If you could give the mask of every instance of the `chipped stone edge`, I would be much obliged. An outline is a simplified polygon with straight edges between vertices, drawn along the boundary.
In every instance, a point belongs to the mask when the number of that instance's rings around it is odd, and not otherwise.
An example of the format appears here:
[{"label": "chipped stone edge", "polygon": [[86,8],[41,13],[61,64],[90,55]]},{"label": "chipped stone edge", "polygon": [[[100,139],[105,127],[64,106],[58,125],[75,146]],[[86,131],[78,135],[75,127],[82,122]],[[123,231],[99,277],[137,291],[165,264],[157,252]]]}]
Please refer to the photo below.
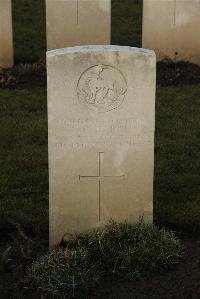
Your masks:
[{"label": "chipped stone edge", "polygon": [[64,55],[70,53],[88,53],[101,51],[116,52],[114,51],[127,52],[132,52],[140,54],[144,54],[145,56],[152,57],[156,57],[156,55],[154,51],[152,50],[141,48],[124,46],[110,45],[89,45],[85,46],[79,46],[63,48],[47,51],[47,58]]}]

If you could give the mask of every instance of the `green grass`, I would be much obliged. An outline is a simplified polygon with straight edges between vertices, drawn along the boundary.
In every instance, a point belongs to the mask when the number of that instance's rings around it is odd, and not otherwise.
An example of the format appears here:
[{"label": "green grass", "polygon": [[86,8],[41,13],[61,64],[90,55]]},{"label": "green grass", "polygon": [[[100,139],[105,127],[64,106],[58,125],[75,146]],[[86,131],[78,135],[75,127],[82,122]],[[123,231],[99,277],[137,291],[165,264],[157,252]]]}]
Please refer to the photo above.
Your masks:
[{"label": "green grass", "polygon": [[13,22],[14,51],[15,58],[15,62],[32,62],[36,61],[40,59],[45,59],[46,47],[46,35],[45,12],[45,0],[12,0]]},{"label": "green grass", "polygon": [[143,0],[112,0],[112,44],[115,44],[125,46],[141,47],[142,42],[141,38],[142,34],[142,6]]},{"label": "green grass", "polygon": [[[10,222],[19,222],[26,231],[33,233],[47,233],[48,229],[48,168],[46,88],[33,88],[20,90],[16,89],[8,89],[0,90],[1,105],[0,110],[0,166],[1,170],[0,181],[0,231],[6,235],[12,228]],[[154,210],[156,223],[167,225],[180,229],[200,230],[200,211],[199,207],[200,195],[200,175],[199,171],[200,165],[200,146],[199,142],[200,134],[200,105],[199,101],[200,85],[172,87],[157,87],[156,110],[155,177],[154,192]]]},{"label": "green grass", "polygon": [[200,230],[200,171],[200,155],[199,157],[200,147],[199,141],[200,135],[200,104],[199,99],[200,89],[200,85],[192,86],[170,87],[158,88],[157,93],[156,118],[156,130],[155,181],[155,218],[158,223],[171,225],[180,229]]},{"label": "green grass", "polygon": [[0,180],[0,227],[1,233],[7,234],[11,227],[10,222],[19,222],[23,227],[32,232],[43,231],[47,232],[48,226],[48,186],[47,129],[46,96],[46,90],[37,88],[28,90],[0,90],[1,107],[0,108],[0,167],[1,171]]}]

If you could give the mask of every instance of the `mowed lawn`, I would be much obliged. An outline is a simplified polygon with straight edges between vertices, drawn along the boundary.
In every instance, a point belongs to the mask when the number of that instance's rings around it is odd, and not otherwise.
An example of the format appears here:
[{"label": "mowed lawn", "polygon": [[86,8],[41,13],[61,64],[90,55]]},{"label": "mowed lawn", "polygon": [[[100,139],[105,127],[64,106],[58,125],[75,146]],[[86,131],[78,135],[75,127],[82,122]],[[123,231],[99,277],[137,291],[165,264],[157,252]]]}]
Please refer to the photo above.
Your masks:
[{"label": "mowed lawn", "polygon": [[170,226],[174,229],[195,232],[200,229],[200,137],[200,85],[189,85],[191,86],[169,87],[158,87],[156,99],[156,123],[155,146],[155,174],[154,193],[155,221],[160,224]]},{"label": "mowed lawn", "polygon": [[[29,234],[38,234],[48,239],[48,158],[47,135],[47,110],[46,87],[33,86],[33,88],[24,88],[0,89],[0,190],[0,229],[1,239],[5,240],[13,228],[14,223],[20,223],[23,229]],[[199,99],[200,85],[157,87],[156,106],[155,166],[154,199],[154,218],[156,223],[179,230],[199,231],[200,227],[200,141],[200,103]],[[22,61],[30,62],[45,58],[45,17],[43,0],[13,0],[15,58],[17,62]],[[142,0],[114,0],[112,4],[112,44],[141,46],[141,32]]]},{"label": "mowed lawn", "polygon": [[0,198],[1,202],[0,215],[0,225],[1,235],[7,235],[13,227],[13,222],[20,223],[25,230],[36,233],[39,232],[48,232],[48,164],[47,131],[46,89],[32,88],[34,89],[24,89],[20,90],[16,89],[8,90],[9,89],[0,90],[0,98],[1,102],[0,109],[0,137],[1,141],[0,146],[0,167],[1,171],[0,180]]}]

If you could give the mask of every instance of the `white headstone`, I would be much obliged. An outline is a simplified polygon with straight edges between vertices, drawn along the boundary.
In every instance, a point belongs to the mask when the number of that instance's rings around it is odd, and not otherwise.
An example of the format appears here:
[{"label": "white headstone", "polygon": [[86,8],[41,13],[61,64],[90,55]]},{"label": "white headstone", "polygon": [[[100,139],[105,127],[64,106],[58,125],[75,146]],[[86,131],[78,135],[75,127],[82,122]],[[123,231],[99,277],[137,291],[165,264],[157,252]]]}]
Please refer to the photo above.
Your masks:
[{"label": "white headstone", "polygon": [[47,49],[49,50],[72,46],[85,45],[93,45],[110,44],[111,32],[111,0],[46,0],[46,16],[47,38]]},{"label": "white headstone", "polygon": [[164,58],[170,58],[176,60],[184,60],[199,64],[200,64],[200,0],[143,0],[143,47],[155,50],[157,58],[160,60]]},{"label": "white headstone", "polygon": [[12,19],[12,13],[11,0],[0,0],[0,67],[6,68],[8,67],[12,67],[13,65],[13,48]]},{"label": "white headstone", "polygon": [[152,222],[153,208],[153,179],[154,157],[154,121],[155,99],[155,79],[156,59],[153,51],[128,47],[112,46],[85,46],[55,50],[47,53],[48,80],[48,112],[49,146],[50,205],[50,243],[54,244],[60,241],[64,233],[82,232],[106,223],[111,219],[119,221],[137,222],[141,216],[146,221]]}]

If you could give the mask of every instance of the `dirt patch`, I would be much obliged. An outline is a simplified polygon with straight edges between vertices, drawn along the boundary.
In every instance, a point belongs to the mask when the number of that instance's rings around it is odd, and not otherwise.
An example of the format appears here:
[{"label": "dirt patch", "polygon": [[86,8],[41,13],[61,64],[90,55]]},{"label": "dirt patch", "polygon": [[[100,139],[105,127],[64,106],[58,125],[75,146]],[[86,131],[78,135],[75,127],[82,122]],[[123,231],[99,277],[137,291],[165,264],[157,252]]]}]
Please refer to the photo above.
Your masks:
[{"label": "dirt patch", "polygon": [[35,63],[21,63],[16,65],[12,68],[8,69],[0,69],[0,88],[27,88],[42,87],[46,86],[46,66],[45,62],[39,62]]},{"label": "dirt patch", "polygon": [[186,250],[185,259],[182,264],[178,265],[176,269],[168,272],[155,274],[150,277],[141,279],[141,280],[130,282],[118,282],[108,281],[101,286],[96,292],[92,299],[161,299],[200,299],[200,241],[194,240],[184,239],[183,242],[185,246]]},{"label": "dirt patch", "polygon": [[[29,63],[19,64],[10,69],[0,69],[0,88],[24,88],[39,87],[46,86],[46,66],[45,62],[38,62],[36,63]],[[157,63],[157,84],[163,86],[171,86],[196,84],[200,84],[200,66],[187,62],[179,62],[175,63],[170,60],[164,60]]]},{"label": "dirt patch", "polygon": [[199,84],[200,82],[200,66],[187,62],[179,62],[175,63],[170,60],[164,60],[162,61],[157,63],[157,84],[163,86],[168,86],[175,85],[173,86],[182,85]]}]

